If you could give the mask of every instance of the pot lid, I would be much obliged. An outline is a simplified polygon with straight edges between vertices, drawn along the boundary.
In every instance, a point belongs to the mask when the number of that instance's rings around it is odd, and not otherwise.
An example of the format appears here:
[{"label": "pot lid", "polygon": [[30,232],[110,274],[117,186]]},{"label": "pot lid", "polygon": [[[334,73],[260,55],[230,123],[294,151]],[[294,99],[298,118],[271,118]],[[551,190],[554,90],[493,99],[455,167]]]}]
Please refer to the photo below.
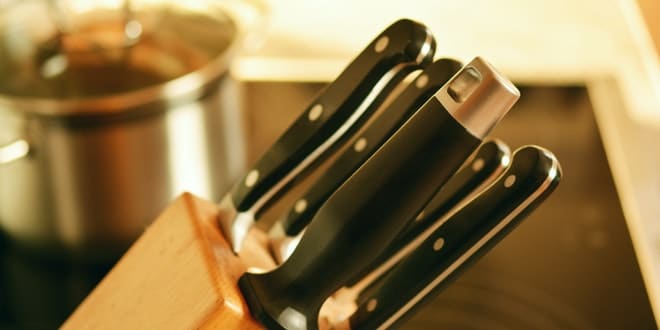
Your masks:
[{"label": "pot lid", "polygon": [[206,86],[228,71],[229,60],[235,55],[244,31],[232,12],[212,1],[179,4],[174,1],[155,2],[132,0],[112,6],[101,0],[98,5],[85,1],[15,1],[5,5],[0,12],[0,106],[9,109],[50,116],[103,114],[122,112],[153,102],[168,102],[199,98]]}]

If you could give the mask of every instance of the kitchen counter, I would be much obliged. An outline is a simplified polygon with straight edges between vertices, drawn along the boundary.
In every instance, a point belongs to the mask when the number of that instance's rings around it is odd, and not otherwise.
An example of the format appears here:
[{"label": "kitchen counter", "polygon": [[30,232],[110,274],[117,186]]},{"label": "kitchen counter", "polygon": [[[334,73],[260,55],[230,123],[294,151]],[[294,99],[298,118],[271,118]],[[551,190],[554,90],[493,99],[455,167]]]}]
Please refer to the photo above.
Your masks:
[{"label": "kitchen counter", "polygon": [[[350,2],[346,0],[327,1],[271,0],[270,27],[259,36],[263,45],[246,51],[232,70],[244,83],[249,123],[250,164],[298,114],[299,107],[335,76],[376,33],[401,16],[427,23],[437,38],[439,56],[450,56],[466,62],[476,55],[482,55],[522,87],[523,98],[494,134],[513,147],[532,142],[552,149],[564,166],[564,180],[552,197],[507,238],[406,324],[409,329],[432,328],[460,318],[471,320],[475,329],[523,328],[546,329],[652,329],[660,318],[660,179],[660,147],[654,144],[660,137],[660,64],[635,2],[620,0],[510,0],[492,1],[480,0],[446,1],[396,0],[385,3],[373,0]],[[44,328],[44,324],[58,324],[108,269],[104,267],[38,263],[11,249],[0,236],[0,304],[0,328],[5,320],[28,320],[27,326]]]},{"label": "kitchen counter", "polygon": [[623,0],[491,1],[481,0],[459,1],[390,1],[386,4],[376,1],[311,1],[281,0],[271,4],[270,27],[263,35],[263,47],[247,52],[236,64],[234,71],[242,80],[330,81],[371,38],[391,22],[401,17],[407,17],[426,23],[434,33],[438,42],[438,54],[457,58],[466,62],[475,55],[482,55],[517,83],[540,85],[585,85],[589,94],[630,235],[656,319],[660,319],[660,221],[660,149],[655,142],[660,139],[660,63],[636,2]]}]

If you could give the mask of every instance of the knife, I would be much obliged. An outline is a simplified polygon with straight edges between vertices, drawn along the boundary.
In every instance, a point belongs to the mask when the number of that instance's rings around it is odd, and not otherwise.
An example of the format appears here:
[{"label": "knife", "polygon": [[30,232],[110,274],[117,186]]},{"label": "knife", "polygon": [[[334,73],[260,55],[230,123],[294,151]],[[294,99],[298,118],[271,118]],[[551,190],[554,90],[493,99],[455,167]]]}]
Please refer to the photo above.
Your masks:
[{"label": "knife", "polygon": [[436,93],[414,114],[349,178],[337,189],[317,212],[293,254],[278,268],[262,274],[245,273],[239,278],[238,285],[253,316],[270,329],[318,329],[318,312],[324,300],[379,256],[412,216],[418,213],[435,192],[460,166],[478,146],[482,140],[518,99],[519,91],[481,58],[475,58]]},{"label": "knife", "polygon": [[294,179],[303,177],[312,165],[338,146],[342,140],[371,114],[385,98],[389,91],[411,71],[427,65],[431,62],[435,49],[435,41],[429,30],[423,25],[404,18],[394,23],[377,36],[308,107],[264,155],[257,161],[255,166],[240,180],[230,190],[220,203],[220,207],[224,210],[223,216],[219,218],[219,224],[234,252],[238,252],[247,232],[258,217],[259,213],[287,188]]},{"label": "knife", "polygon": [[450,59],[444,58],[436,61],[423,70],[369,126],[355,141],[353,147],[348,149],[331,164],[328,169],[294,205],[282,220],[275,224],[270,235],[273,243],[271,247],[275,258],[280,263],[289,255],[299,238],[295,238],[309,222],[318,209],[329,196],[370,156],[375,152],[396,129],[416,110],[450,79],[463,66],[460,62]]},{"label": "knife", "polygon": [[392,247],[397,251],[401,245],[397,242],[407,242],[418,236],[436,220],[453,209],[459,207],[497,179],[510,163],[510,150],[504,142],[496,139],[492,139],[483,143],[471,157],[450,179],[415,218],[399,235]]},{"label": "knife", "polygon": [[[510,152],[508,146],[500,140],[493,139],[483,143],[447,182],[415,218],[410,220],[408,224],[389,246],[385,252],[369,267],[365,268],[362,274],[358,277],[363,285],[380,277],[394,266],[402,258],[401,249],[412,241],[445,215],[460,208],[473,197],[497,179],[510,163]],[[357,284],[352,281],[349,285]]]},{"label": "knife", "polygon": [[363,163],[409,116],[423,104],[463,66],[460,62],[445,58],[434,62],[421,72],[415,79],[374,121],[356,140],[355,144],[330,165],[329,169],[301,198],[296,201],[294,206],[282,221],[278,224],[288,236],[296,236],[307,225],[316,211],[335,189]]},{"label": "knife", "polygon": [[[409,221],[409,223],[385,252],[373,265],[380,265],[387,261],[393,255],[404,245],[426,229],[431,224],[442,215],[459,206],[499,177],[509,163],[510,155],[509,149],[505,143],[496,139],[492,139],[483,143],[447,182],[417,216]],[[293,251],[301,238],[302,232],[295,237],[283,236],[276,236],[271,239],[271,249],[277,263],[282,263]],[[334,167],[330,167],[329,172],[334,171]]]},{"label": "knife", "polygon": [[555,156],[547,150],[534,146],[524,146],[515,152],[510,166],[500,178],[461,209],[445,217],[418,237],[404,249],[413,250],[400,261],[391,271],[359,293],[357,310],[350,316],[349,322],[352,329],[387,329],[399,323],[424,301],[444,288],[466,268],[493,247],[512,230],[555,189],[561,179],[561,168]]}]

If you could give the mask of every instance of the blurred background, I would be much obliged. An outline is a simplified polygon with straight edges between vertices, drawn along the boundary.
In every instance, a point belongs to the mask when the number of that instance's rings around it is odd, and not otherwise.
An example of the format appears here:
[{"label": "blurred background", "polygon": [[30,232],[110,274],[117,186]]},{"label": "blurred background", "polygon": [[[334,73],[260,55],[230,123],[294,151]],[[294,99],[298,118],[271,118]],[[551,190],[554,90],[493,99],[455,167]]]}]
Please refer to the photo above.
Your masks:
[{"label": "blurred background", "polygon": [[[230,0],[186,1],[3,1],[0,9],[0,328],[54,328],[60,325],[138,235],[174,197],[186,190],[216,202],[245,169],[259,157],[315,96],[380,31],[402,16],[428,25],[438,43],[436,57],[451,57],[467,63],[474,56],[483,56],[520,87],[523,97],[492,135],[505,141],[512,149],[525,144],[537,144],[552,150],[561,162],[565,176],[557,191],[505,240],[404,324],[406,329],[656,329],[660,305],[660,145],[660,3],[656,0],[566,0],[358,1]],[[292,204],[300,190],[295,189],[265,215],[273,220]]]}]

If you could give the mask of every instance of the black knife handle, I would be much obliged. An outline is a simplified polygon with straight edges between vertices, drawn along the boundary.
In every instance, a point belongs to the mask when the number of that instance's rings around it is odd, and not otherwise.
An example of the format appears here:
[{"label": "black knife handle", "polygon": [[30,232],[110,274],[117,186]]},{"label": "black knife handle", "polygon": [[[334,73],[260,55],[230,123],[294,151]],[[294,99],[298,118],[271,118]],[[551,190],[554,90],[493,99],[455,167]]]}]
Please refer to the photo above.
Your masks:
[{"label": "black knife handle", "polygon": [[[247,211],[267,192],[290,173],[297,172],[300,176],[311,164],[337,145],[331,141],[331,137],[342,131],[342,127],[357,126],[357,121],[351,124],[352,115],[381,78],[396,67],[404,65],[405,69],[391,79],[384,89],[390,89],[409,72],[431,62],[435,49],[435,42],[430,32],[425,26],[410,20],[404,19],[394,23],[386,29],[367,46],[345,69],[309,106],[258,161],[254,167],[238,182],[232,187],[231,194],[233,203],[239,212]],[[364,120],[366,113],[359,117]],[[370,107],[369,111],[373,111],[376,107]],[[305,165],[297,169],[304,161]]]},{"label": "black knife handle", "polygon": [[521,148],[514,153],[511,165],[500,178],[468,204],[452,215],[438,227],[420,237],[421,243],[386,275],[360,293],[361,303],[356,311],[350,318],[351,329],[387,329],[399,322],[424,300],[448,285],[457,275],[493,247],[515,227],[524,217],[541,203],[554,189],[560,180],[561,170],[555,157],[548,151],[532,145]]},{"label": "black knife handle", "polygon": [[401,246],[415,238],[431,225],[434,221],[441,217],[457,206],[486,185],[497,179],[506,168],[510,160],[510,151],[504,142],[497,140],[490,140],[483,143],[471,158],[453,175],[424,208],[399,235],[395,241],[390,247],[391,253],[399,250]]},{"label": "black knife handle", "polygon": [[387,260],[398,253],[404,247],[432,225],[438,219],[457,207],[498,178],[505,169],[510,159],[510,152],[508,146],[501,141],[493,139],[483,143],[468,160],[440,189],[431,200],[417,216],[409,220],[407,225],[398,235],[383,254],[374,262],[372,267],[368,267],[348,285],[353,285],[365,275],[380,266],[385,265]]},{"label": "black knife handle", "polygon": [[416,110],[423,104],[463,66],[460,62],[444,58],[436,61],[423,70],[370,125],[356,140],[352,148],[348,149],[333,162],[328,169],[294,205],[282,220],[281,223],[285,233],[289,236],[295,236],[301,232],[328,197],[369,157],[375,152],[396,129]]},{"label": "black knife handle", "polygon": [[482,141],[470,133],[445,109],[436,96],[429,100],[335,192],[319,210],[310,224],[293,254],[279,268],[264,274],[243,274],[239,280],[239,286],[253,315],[266,326],[273,329],[316,329],[319,309],[325,299],[380,255],[412,216],[418,213],[435,192],[460,166]]}]

